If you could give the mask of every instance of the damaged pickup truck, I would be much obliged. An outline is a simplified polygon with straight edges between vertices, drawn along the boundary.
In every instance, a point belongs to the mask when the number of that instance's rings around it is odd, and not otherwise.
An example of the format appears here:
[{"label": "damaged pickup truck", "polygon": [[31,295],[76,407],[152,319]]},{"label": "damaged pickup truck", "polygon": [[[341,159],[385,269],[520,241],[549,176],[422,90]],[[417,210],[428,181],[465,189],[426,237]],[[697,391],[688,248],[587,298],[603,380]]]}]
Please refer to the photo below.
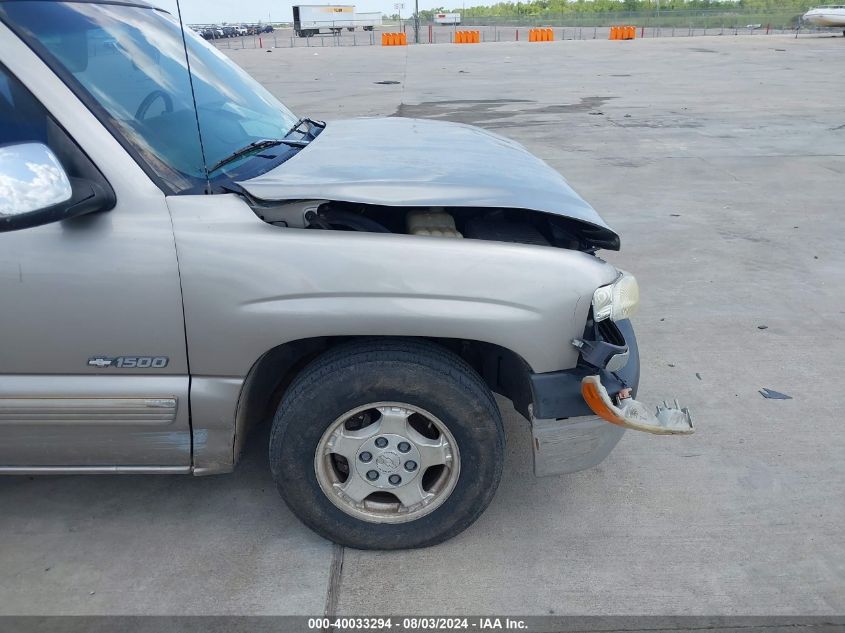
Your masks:
[{"label": "damaged pickup truck", "polygon": [[595,254],[620,248],[619,237],[558,173],[514,142],[471,126],[397,118],[320,122],[296,116],[228,59],[161,10],[138,1],[0,1],[0,357],[0,473],[220,473],[233,470],[250,429],[272,419],[268,461],[281,496],[300,519],[328,539],[361,549],[419,547],[441,542],[468,527],[490,503],[501,477],[505,437],[495,392],[507,398],[530,425],[536,475],[567,473],[590,467],[609,454],[626,427],[654,433],[691,433],[689,411],[665,404],[653,411],[634,400],[639,377],[638,350],[630,319],[640,300],[636,281]]}]

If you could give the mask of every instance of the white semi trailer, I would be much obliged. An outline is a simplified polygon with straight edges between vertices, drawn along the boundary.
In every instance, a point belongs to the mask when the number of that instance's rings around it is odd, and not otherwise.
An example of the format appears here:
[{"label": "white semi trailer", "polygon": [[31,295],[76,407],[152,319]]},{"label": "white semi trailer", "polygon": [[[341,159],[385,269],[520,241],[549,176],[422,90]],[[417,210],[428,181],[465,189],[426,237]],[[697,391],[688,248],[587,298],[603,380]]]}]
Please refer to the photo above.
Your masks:
[{"label": "white semi trailer", "polygon": [[302,37],[308,37],[322,33],[339,33],[345,28],[352,30],[355,26],[355,5],[293,5],[293,22],[296,35]]},{"label": "white semi trailer", "polygon": [[461,21],[461,13],[439,13],[434,15],[434,23],[438,25],[460,25]]},{"label": "white semi trailer", "polygon": [[355,14],[355,26],[361,28],[366,31],[370,31],[374,30],[374,27],[382,25],[382,13],[380,12],[359,12]]}]

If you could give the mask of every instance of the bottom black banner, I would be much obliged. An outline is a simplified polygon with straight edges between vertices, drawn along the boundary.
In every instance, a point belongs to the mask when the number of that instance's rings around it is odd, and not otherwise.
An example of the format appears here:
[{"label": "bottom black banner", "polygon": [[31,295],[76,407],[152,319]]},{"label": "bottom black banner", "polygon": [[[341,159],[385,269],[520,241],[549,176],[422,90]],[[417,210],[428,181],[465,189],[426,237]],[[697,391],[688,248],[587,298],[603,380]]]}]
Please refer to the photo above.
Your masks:
[{"label": "bottom black banner", "polygon": [[665,616],[522,616],[506,615],[434,616],[129,616],[0,616],[0,633],[253,633],[362,632],[413,633],[420,632],[443,633],[454,631],[509,631],[530,633],[845,633],[845,616],[772,616]]}]

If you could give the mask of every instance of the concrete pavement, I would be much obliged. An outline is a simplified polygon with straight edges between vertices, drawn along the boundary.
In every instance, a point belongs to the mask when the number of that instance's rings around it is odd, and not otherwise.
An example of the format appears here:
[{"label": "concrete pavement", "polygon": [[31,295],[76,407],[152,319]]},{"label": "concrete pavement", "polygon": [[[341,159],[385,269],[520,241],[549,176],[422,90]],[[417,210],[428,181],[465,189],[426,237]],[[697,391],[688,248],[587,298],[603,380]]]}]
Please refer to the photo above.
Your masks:
[{"label": "concrete pavement", "polygon": [[[471,122],[516,139],[557,168],[622,236],[623,249],[606,257],[639,277],[642,307],[635,320],[643,363],[641,399],[651,401],[676,396],[695,410],[697,434],[687,438],[664,438],[629,432],[603,465],[577,475],[539,480],[532,477],[528,426],[504,403],[508,437],[507,460],[502,485],[489,509],[474,526],[450,542],[426,550],[386,553],[339,550],[302,527],[278,499],[266,468],[265,436],[257,434],[235,474],[203,479],[184,477],[0,478],[0,614],[35,614],[322,614],[327,604],[339,613],[704,614],[841,614],[845,608],[845,440],[838,401],[845,289],[842,200],[845,177],[845,71],[841,37],[760,37],[491,44],[476,46],[238,50],[229,54],[298,113],[316,118],[398,115]],[[763,386],[791,395],[793,400],[766,400],[758,392]]]}]

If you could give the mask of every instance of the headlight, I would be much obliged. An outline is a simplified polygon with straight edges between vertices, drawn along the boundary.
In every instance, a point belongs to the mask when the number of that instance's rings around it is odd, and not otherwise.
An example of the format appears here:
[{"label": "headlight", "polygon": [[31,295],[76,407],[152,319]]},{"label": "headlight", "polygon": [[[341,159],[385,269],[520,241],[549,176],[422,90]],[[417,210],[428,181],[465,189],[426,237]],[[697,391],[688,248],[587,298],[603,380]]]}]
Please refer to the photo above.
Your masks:
[{"label": "headlight", "polygon": [[620,271],[620,275],[614,283],[609,285],[600,287],[595,291],[592,302],[594,319],[599,321],[609,318],[616,321],[630,318],[637,310],[639,303],[639,291],[638,284],[634,276],[624,271]]}]

